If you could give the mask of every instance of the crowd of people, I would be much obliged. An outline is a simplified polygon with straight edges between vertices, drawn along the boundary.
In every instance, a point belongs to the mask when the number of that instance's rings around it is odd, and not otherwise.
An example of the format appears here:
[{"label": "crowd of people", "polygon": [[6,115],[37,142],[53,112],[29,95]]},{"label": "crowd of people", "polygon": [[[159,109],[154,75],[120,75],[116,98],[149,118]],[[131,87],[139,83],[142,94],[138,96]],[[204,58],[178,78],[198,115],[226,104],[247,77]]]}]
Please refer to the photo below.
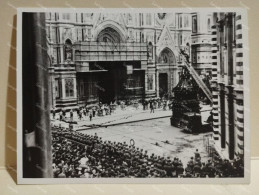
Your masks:
[{"label": "crowd of people", "polygon": [[111,177],[124,177],[153,178],[160,177],[164,178],[179,177],[187,177],[191,178],[196,177],[242,177],[244,172],[242,158],[238,159],[231,162],[227,160],[223,160],[219,158],[212,161],[209,159],[207,163],[202,162],[198,149],[185,168],[180,158],[176,157],[172,159],[169,157],[164,157],[153,154],[149,155],[147,151],[129,144],[118,142],[105,141],[96,134],[94,135],[88,135],[72,131],[59,128],[55,128],[52,133],[53,169],[54,178],[80,178]]},{"label": "crowd of people", "polygon": [[169,100],[162,98],[155,98],[148,100],[144,100],[142,103],[143,106],[143,110],[147,110],[150,109],[151,114],[153,111],[153,114],[155,109],[159,109],[162,108],[164,110],[171,109],[171,104]]},{"label": "crowd of people", "polygon": [[[101,101],[98,105],[94,105],[90,107],[87,106],[81,107],[74,109],[66,110],[62,109],[59,111],[52,110],[52,119],[59,119],[60,121],[64,121],[68,122],[69,121],[82,120],[86,120],[89,118],[90,121],[92,121],[94,117],[98,116],[100,117],[110,115],[116,110],[119,106],[121,110],[126,110],[127,105],[128,106],[133,106],[136,110],[139,109],[140,105],[140,101],[135,100],[135,101],[128,102],[124,101],[120,101],[108,104],[107,103],[103,104]],[[148,100],[143,100],[142,102],[143,110],[147,110],[150,109],[150,113],[154,113],[155,108],[156,109],[161,109],[166,110],[171,109],[171,105],[168,100],[159,98],[156,98]]]}]

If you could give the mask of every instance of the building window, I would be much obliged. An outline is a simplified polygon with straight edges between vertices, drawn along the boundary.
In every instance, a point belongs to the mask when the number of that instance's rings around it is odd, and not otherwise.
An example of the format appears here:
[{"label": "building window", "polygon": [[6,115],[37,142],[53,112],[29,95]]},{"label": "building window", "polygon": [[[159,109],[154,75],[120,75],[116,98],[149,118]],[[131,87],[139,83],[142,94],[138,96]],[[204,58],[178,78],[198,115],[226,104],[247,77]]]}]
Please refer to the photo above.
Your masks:
[{"label": "building window", "polygon": [[70,20],[70,14],[68,13],[63,13],[62,15],[62,19],[65,20]]},{"label": "building window", "polygon": [[153,75],[148,75],[147,80],[147,84],[148,90],[154,90],[154,75],[152,74]]},{"label": "building window", "polygon": [[182,28],[182,15],[179,15],[179,28]]},{"label": "building window", "polygon": [[189,27],[189,20],[188,15],[185,15],[184,18],[184,26],[185,28]]},{"label": "building window", "polygon": [[54,98],[59,99],[60,97],[60,90],[59,79],[55,79],[55,93],[56,97]]},{"label": "building window", "polygon": [[197,33],[197,15],[196,15],[192,17],[192,31],[193,33]]},{"label": "building window", "polygon": [[211,22],[209,17],[208,19],[207,24],[207,28],[209,32],[211,29]]},{"label": "building window", "polygon": [[148,13],[146,15],[146,25],[151,26],[152,24],[152,20],[151,15],[152,14]]},{"label": "building window", "polygon": [[51,18],[51,13],[46,13],[46,20],[50,20]]},{"label": "building window", "polygon": [[74,85],[73,78],[67,78],[69,79],[65,79],[65,89],[66,97],[74,97]]}]

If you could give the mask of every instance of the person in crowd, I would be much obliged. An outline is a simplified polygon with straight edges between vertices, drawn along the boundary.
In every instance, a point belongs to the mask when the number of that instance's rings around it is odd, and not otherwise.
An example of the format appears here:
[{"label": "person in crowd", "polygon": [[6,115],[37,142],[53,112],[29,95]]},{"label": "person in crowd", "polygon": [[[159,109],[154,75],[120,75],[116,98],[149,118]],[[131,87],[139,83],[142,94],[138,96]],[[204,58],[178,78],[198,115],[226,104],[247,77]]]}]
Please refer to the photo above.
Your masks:
[{"label": "person in crowd", "polygon": [[60,120],[61,122],[63,119],[63,112],[61,110],[59,114]]},{"label": "person in crowd", "polygon": [[70,113],[70,119],[72,122],[73,118],[73,110],[71,108]]},{"label": "person in crowd", "polygon": [[92,121],[93,116],[93,112],[91,110],[89,116],[90,121]]},{"label": "person in crowd", "polygon": [[195,160],[195,161],[199,161],[201,157],[200,156],[200,152],[199,154],[198,150],[197,148],[195,154],[194,152]]},{"label": "person in crowd", "polygon": [[154,113],[154,103],[152,99],[151,98],[149,105],[150,109],[150,113]]},{"label": "person in crowd", "polygon": [[92,117],[95,117],[96,115],[96,109],[95,105],[92,109]]}]

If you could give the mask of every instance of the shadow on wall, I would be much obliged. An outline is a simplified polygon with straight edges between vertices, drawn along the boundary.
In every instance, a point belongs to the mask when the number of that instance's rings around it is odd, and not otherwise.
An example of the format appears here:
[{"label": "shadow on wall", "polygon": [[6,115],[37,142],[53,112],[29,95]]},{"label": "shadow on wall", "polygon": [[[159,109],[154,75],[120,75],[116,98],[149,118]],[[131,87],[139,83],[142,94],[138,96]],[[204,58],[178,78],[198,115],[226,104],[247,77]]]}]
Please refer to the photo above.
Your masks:
[{"label": "shadow on wall", "polygon": [[10,56],[9,62],[8,77],[7,93],[6,112],[6,126],[5,131],[6,129],[5,138],[5,165],[7,168],[7,170],[10,175],[17,184],[17,173],[16,169],[17,155],[16,151],[17,147],[16,138],[17,135],[16,130],[16,38],[17,20],[17,16],[15,15],[13,19],[13,26],[11,35]]}]

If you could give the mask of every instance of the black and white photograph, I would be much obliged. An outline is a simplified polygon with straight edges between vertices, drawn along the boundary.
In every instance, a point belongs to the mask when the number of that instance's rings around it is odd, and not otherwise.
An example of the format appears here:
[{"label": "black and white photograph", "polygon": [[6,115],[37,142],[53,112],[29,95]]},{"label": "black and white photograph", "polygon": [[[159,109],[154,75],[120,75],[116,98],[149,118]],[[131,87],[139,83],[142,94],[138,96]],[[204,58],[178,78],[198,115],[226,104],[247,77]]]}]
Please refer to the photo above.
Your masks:
[{"label": "black and white photograph", "polygon": [[211,8],[151,9],[142,8],[134,9],[45,9],[21,8],[18,13],[17,46],[17,119],[18,183],[24,184],[41,183],[243,183],[249,182],[250,168],[250,136],[248,107],[249,101],[248,27],[246,10],[236,8],[222,9]]}]

